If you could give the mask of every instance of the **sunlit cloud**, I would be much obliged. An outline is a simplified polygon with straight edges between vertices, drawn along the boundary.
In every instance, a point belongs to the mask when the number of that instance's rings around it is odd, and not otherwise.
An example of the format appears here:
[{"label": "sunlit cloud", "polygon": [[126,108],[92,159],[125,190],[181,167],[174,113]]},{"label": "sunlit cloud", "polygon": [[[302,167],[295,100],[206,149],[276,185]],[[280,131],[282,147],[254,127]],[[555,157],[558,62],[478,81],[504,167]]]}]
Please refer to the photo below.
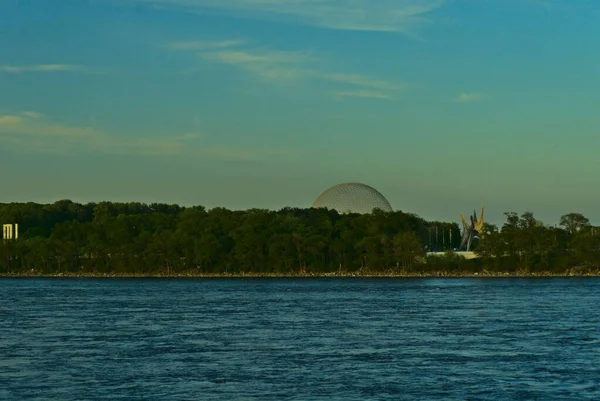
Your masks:
[{"label": "sunlit cloud", "polygon": [[23,116],[32,119],[38,119],[43,117],[43,115],[39,113],[31,111],[25,111],[20,114]]},{"label": "sunlit cloud", "polygon": [[245,161],[261,161],[278,156],[284,156],[290,153],[283,149],[266,149],[244,148],[239,148],[221,147],[223,148],[215,147],[206,150],[206,153],[219,159]]},{"label": "sunlit cloud", "polygon": [[1,71],[8,73],[15,73],[38,72],[61,72],[76,71],[80,71],[84,69],[83,67],[78,65],[64,64],[41,64],[39,65],[22,65],[18,66],[12,65],[2,65],[0,68]]},{"label": "sunlit cloud", "polygon": [[485,96],[483,94],[479,93],[461,93],[454,99],[453,100],[454,102],[465,103],[474,102],[484,100]]},{"label": "sunlit cloud", "polygon": [[265,157],[281,154],[281,151],[262,149],[251,149],[216,147],[203,147],[199,141],[204,137],[203,133],[195,132],[189,132],[174,136],[158,136],[139,138],[133,138],[122,135],[108,133],[93,127],[85,127],[56,123],[38,113],[28,111],[22,113],[7,115],[0,115],[0,143],[8,144],[18,151],[24,153],[50,153],[63,154],[82,149],[109,154],[116,154],[164,157],[174,157],[187,156],[246,161],[261,160]]},{"label": "sunlit cloud", "polygon": [[[235,48],[210,50],[197,52],[202,60],[233,66],[269,83],[285,84],[296,83],[300,81],[310,81],[324,83],[337,87],[338,96],[389,99],[394,99],[393,92],[405,89],[406,85],[358,74],[326,71],[317,67],[322,60],[312,51],[303,52],[274,50],[262,47],[244,46],[239,45]],[[209,45],[206,49],[212,49]]]},{"label": "sunlit cloud", "polygon": [[211,12],[261,20],[270,20],[280,22],[289,22],[340,30],[379,31],[408,33],[429,21],[427,15],[445,4],[447,0],[135,0],[152,4],[158,8],[173,8],[188,12],[203,13]]},{"label": "sunlit cloud", "polygon": [[28,111],[15,115],[0,115],[0,141],[11,142],[15,144],[21,144],[34,150],[51,152],[66,151],[76,148],[81,148],[108,153],[121,153],[151,155],[177,155],[186,149],[186,140],[192,137],[188,134],[184,137],[127,139],[121,136],[108,134],[93,127],[62,124],[52,121],[35,112]]},{"label": "sunlit cloud", "polygon": [[270,82],[282,82],[307,78],[311,72],[308,68],[306,64],[310,56],[306,53],[278,51],[252,50],[237,50],[235,51],[223,51],[201,54],[201,58],[205,60],[231,65],[244,70]]},{"label": "sunlit cloud", "polygon": [[307,57],[306,54],[293,52],[281,51],[260,52],[252,53],[244,51],[229,51],[227,52],[206,53],[203,57],[207,59],[212,59],[231,64],[270,64],[290,64],[299,63],[307,61]]},{"label": "sunlit cloud", "polygon": [[181,41],[171,42],[163,46],[171,50],[178,50],[183,51],[196,50],[219,49],[229,48],[238,46],[246,44],[246,40],[240,39],[232,39],[228,40],[207,41],[205,40],[189,41]]},{"label": "sunlit cloud", "polygon": [[22,122],[22,118],[21,116],[13,115],[1,115],[0,118],[0,126],[15,126],[21,123]]},{"label": "sunlit cloud", "polygon": [[362,87],[384,90],[398,90],[405,89],[407,85],[395,83],[386,80],[376,79],[366,76],[358,74],[330,73],[317,73],[317,77],[326,80]]},{"label": "sunlit cloud", "polygon": [[393,98],[390,95],[382,92],[375,91],[361,90],[356,91],[342,91],[334,92],[334,97],[338,99],[343,99],[349,97],[357,98],[374,99],[389,100]]}]

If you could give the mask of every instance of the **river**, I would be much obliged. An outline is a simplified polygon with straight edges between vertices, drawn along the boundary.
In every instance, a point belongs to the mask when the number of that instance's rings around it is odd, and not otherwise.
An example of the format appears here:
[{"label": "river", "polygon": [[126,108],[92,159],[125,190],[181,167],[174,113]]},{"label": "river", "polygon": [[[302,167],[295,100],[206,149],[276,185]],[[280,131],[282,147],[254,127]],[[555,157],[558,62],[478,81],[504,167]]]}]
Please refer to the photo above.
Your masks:
[{"label": "river", "polygon": [[600,278],[496,279],[359,279],[355,278],[305,279],[60,279],[0,279],[0,400],[246,400],[524,400],[569,400],[600,399]]}]

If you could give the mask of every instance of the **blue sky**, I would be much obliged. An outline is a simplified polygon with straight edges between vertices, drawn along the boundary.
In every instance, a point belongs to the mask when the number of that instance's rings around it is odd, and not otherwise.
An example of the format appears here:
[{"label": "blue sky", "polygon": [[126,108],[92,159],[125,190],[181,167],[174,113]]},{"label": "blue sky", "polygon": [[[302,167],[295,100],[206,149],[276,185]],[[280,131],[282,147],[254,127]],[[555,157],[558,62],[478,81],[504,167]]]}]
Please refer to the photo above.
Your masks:
[{"label": "blue sky", "polygon": [[578,210],[600,225],[600,152],[600,52],[600,2],[593,0],[90,0],[11,0],[1,5],[0,25],[0,202],[25,201],[51,202],[66,198],[84,202],[100,200],[162,202],[243,208],[308,207],[321,191],[336,183],[356,181],[372,185],[385,195],[395,209],[416,213],[428,219],[459,220],[458,214],[486,204],[488,219],[501,224],[504,211],[533,211],[539,219],[554,224],[562,214]]}]

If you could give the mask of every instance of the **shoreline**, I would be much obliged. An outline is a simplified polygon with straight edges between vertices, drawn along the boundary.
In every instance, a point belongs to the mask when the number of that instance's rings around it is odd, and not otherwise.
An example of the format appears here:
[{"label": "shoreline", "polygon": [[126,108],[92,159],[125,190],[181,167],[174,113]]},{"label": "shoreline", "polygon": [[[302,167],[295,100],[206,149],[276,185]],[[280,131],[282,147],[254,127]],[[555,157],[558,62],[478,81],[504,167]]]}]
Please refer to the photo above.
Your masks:
[{"label": "shoreline", "polygon": [[510,273],[506,272],[445,272],[447,271],[425,273],[391,272],[346,272],[324,273],[198,273],[189,272],[173,273],[101,273],[75,273],[71,272],[53,273],[40,273],[36,272],[22,273],[0,273],[0,279],[5,278],[110,278],[118,279],[123,278],[153,278],[176,279],[180,278],[201,279],[264,278],[274,279],[293,278],[421,278],[567,278],[600,277],[600,271],[595,270],[589,271],[582,271],[576,268],[561,273],[543,272],[533,272],[519,271]]}]

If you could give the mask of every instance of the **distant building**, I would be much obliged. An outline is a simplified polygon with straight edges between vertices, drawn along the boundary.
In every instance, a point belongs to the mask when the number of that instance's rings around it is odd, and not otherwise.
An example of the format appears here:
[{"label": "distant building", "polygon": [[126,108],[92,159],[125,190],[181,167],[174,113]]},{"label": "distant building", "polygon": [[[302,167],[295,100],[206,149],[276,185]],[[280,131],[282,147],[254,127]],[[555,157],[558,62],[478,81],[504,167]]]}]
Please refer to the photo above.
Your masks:
[{"label": "distant building", "polygon": [[379,192],[375,189],[367,185],[359,183],[344,183],[331,187],[319,195],[312,205],[313,208],[325,208],[336,211],[341,214],[351,213],[366,214],[372,213],[374,209],[379,209],[385,212],[391,212],[392,208],[387,199]]},{"label": "distant building", "polygon": [[18,224],[4,224],[3,227],[3,239],[6,240],[14,240],[18,239]]}]

